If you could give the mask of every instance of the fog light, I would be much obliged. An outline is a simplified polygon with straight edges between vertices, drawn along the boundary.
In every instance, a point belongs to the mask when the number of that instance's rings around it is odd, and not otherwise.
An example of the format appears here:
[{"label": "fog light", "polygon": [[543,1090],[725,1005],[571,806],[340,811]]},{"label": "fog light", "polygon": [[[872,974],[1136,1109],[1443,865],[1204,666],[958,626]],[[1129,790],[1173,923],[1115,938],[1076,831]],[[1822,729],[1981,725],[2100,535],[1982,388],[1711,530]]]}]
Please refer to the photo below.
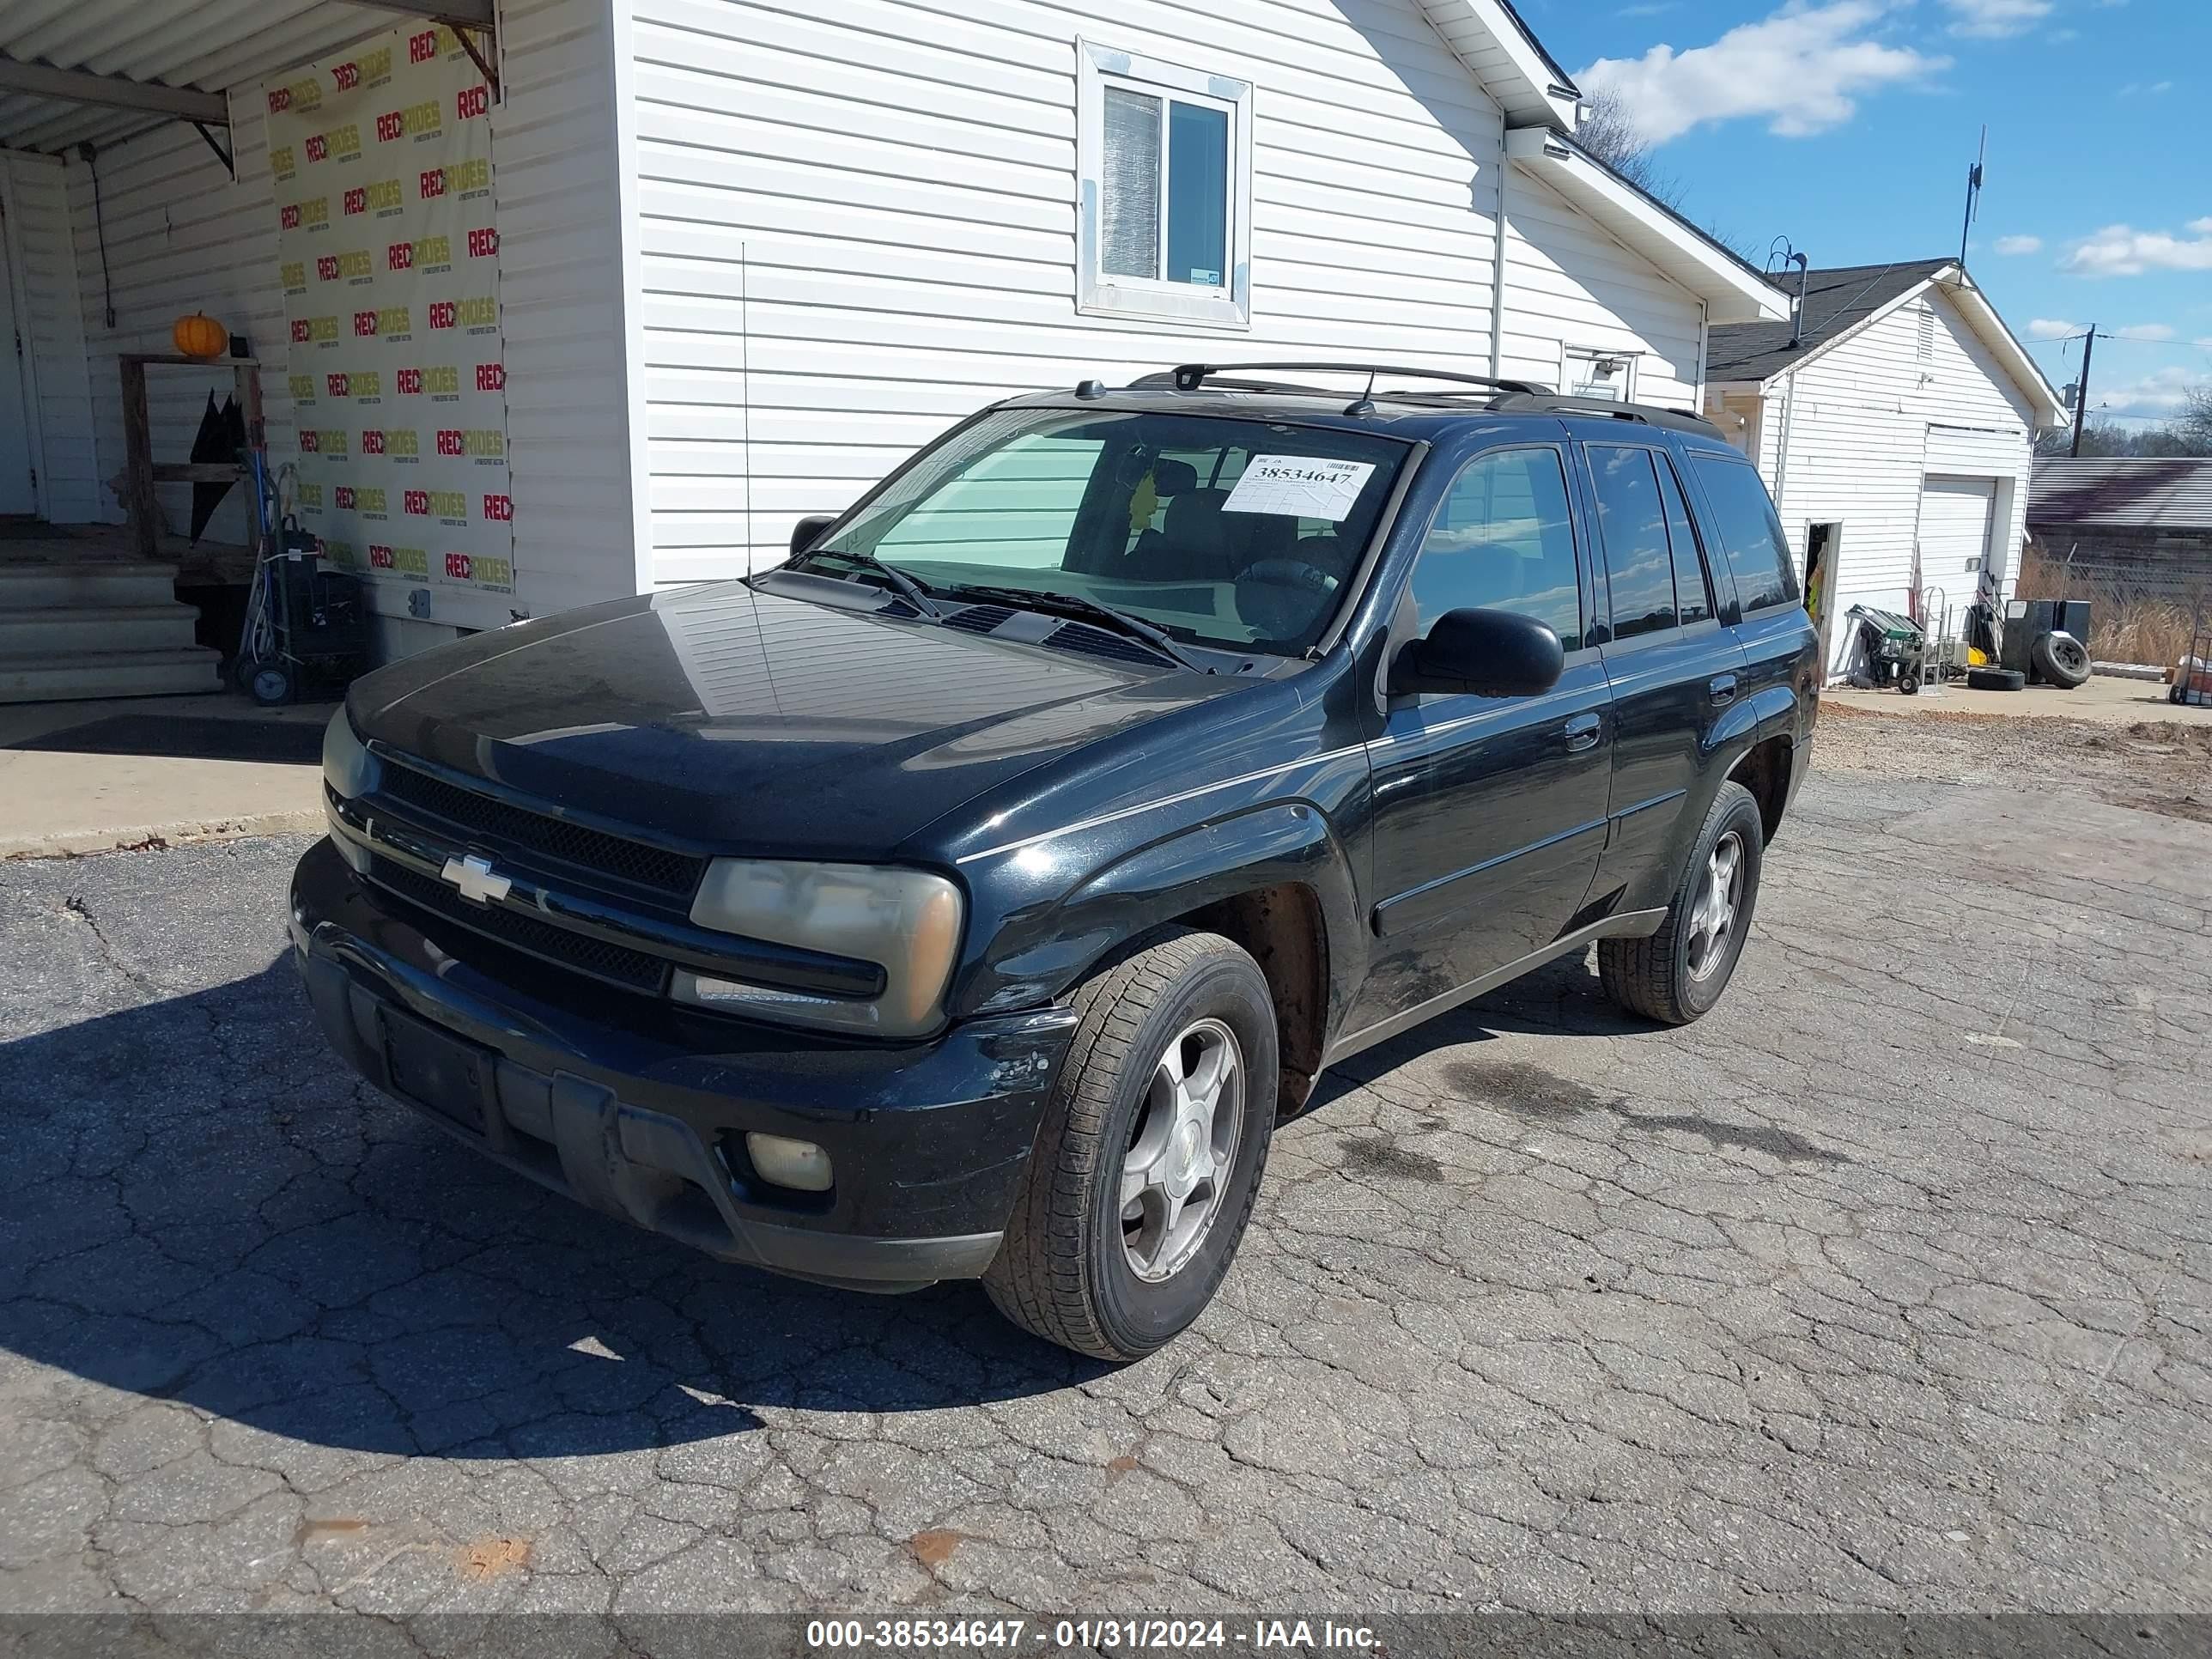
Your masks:
[{"label": "fog light", "polygon": [[746,1152],[756,1172],[764,1180],[777,1186],[804,1192],[827,1192],[832,1186],[832,1167],[828,1154],[818,1146],[809,1141],[757,1132],[748,1132],[745,1136]]}]

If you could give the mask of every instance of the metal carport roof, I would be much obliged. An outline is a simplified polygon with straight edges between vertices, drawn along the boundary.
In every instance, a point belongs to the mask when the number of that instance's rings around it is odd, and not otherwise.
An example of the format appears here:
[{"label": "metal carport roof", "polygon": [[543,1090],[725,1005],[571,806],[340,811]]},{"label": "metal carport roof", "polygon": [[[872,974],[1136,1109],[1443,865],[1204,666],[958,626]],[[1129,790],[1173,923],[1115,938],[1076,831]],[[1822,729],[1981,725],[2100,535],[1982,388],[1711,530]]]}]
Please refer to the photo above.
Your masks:
[{"label": "metal carport roof", "polygon": [[173,119],[222,120],[214,104],[173,95],[179,88],[219,94],[393,27],[397,13],[484,27],[491,15],[490,0],[447,0],[418,7],[392,0],[5,0],[0,6],[0,147],[59,154],[87,140],[105,146]]}]

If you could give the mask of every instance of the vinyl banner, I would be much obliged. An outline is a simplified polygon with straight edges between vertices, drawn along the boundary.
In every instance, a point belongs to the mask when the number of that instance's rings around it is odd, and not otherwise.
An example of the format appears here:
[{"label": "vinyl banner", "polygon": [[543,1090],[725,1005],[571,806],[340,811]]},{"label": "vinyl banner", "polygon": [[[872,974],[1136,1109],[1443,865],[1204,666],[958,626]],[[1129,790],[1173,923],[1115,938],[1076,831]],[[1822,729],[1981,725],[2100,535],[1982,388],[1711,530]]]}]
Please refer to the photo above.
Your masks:
[{"label": "vinyl banner", "polygon": [[301,522],[325,540],[332,563],[397,586],[503,592],[513,591],[513,538],[488,87],[453,30],[426,24],[394,32],[266,87],[269,153],[279,218],[278,252],[289,328],[288,380],[297,433]]}]

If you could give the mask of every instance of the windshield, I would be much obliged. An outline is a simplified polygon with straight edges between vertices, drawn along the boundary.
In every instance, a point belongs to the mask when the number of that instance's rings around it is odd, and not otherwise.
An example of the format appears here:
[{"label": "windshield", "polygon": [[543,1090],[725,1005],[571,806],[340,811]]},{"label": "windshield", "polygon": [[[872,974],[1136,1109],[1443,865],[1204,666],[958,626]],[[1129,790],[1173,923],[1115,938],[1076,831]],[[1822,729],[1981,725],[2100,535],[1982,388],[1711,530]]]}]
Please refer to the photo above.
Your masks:
[{"label": "windshield", "polygon": [[979,584],[1090,599],[1136,615],[1182,641],[1295,655],[1317,641],[1340,604],[1390,493],[1408,447],[1367,434],[1218,417],[1028,409],[994,412],[926,452],[851,520],[806,556],[869,555],[939,591]]}]

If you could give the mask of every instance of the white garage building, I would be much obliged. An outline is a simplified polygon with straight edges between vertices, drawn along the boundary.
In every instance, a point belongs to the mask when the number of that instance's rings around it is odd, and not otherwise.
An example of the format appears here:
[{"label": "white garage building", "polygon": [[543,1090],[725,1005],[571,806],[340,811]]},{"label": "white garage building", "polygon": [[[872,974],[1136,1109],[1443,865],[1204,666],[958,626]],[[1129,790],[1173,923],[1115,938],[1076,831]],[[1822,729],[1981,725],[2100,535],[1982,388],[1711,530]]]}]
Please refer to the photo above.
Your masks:
[{"label": "white garage building", "polygon": [[[386,171],[382,139],[417,137],[412,111],[376,112],[371,130],[271,144],[271,110],[333,93],[432,22],[455,32],[493,72],[489,133],[512,561],[510,592],[453,578],[440,554],[366,568],[385,653],[609,596],[732,574],[781,558],[798,517],[840,508],[915,447],[993,398],[1200,359],[1376,359],[1541,381],[1606,396],[1697,407],[1713,325],[1785,315],[1777,288],[1575,146],[1578,93],[1504,0],[854,0],[828,9],[738,0],[455,0],[411,20],[385,0],[204,0],[185,21],[141,0],[13,0],[0,23],[0,302],[28,343],[19,387],[0,380],[0,422],[17,421],[28,475],[0,479],[0,509],[67,524],[115,520],[125,431],[118,355],[166,349],[173,319],[204,309],[260,354],[271,460],[388,437],[394,398],[337,398],[284,356],[321,273],[363,288],[331,303],[373,318],[383,246],[299,262],[278,233]],[[155,452],[181,456],[218,374],[165,374],[148,410]],[[191,485],[157,490],[169,527],[181,527]],[[234,504],[213,533],[244,538]]]},{"label": "white garage building", "polygon": [[1856,603],[1908,613],[1924,590],[1938,589],[1957,632],[1975,598],[2008,599],[2022,545],[2034,434],[2067,423],[2063,402],[1957,261],[1938,260],[1806,271],[1802,312],[1795,319],[1718,325],[1712,330],[1704,412],[1755,460],[1778,505],[1802,574],[1818,553],[1808,599],[1820,617],[1832,673],[1842,672],[1850,644],[1840,612]]}]

